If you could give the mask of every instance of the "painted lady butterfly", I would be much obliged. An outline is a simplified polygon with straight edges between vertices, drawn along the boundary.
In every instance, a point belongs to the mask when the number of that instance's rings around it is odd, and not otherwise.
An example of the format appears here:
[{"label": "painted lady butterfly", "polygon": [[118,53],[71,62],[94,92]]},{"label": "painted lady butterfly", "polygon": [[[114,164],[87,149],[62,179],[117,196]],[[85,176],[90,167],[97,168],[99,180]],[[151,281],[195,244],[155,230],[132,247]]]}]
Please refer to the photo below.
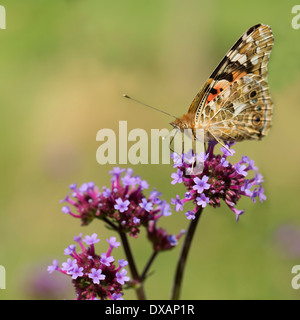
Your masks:
[{"label": "painted lady butterfly", "polygon": [[259,140],[267,134],[271,126],[271,121],[273,105],[270,97],[267,79],[267,65],[273,44],[273,35],[270,27],[262,24],[257,24],[246,31],[237,41],[222,60],[193,100],[187,113],[170,124],[175,128],[179,129],[183,132],[186,129],[192,129],[194,139],[196,139],[196,129],[204,129],[204,142],[216,140],[223,145],[222,141],[240,141],[248,139],[255,140]]}]

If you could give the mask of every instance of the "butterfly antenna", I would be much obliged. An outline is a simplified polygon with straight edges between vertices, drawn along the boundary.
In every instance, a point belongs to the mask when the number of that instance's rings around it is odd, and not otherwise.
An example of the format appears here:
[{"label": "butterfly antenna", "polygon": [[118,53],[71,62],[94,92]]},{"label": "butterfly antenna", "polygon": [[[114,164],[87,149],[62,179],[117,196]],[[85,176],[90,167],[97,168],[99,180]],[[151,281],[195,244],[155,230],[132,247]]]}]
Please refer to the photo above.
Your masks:
[{"label": "butterfly antenna", "polygon": [[133,98],[132,98],[126,94],[123,94],[123,98],[124,97],[128,99],[132,100],[138,103],[150,108],[165,114],[174,118],[177,119],[177,117],[166,112],[154,107],[144,103]]}]

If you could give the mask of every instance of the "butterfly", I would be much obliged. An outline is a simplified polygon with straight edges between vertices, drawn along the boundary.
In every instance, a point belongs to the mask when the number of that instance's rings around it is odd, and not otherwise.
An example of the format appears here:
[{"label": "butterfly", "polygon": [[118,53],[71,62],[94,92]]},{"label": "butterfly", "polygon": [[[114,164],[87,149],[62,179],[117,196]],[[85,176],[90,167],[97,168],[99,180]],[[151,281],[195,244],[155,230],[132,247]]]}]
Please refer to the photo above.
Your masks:
[{"label": "butterfly", "polygon": [[199,129],[203,130],[204,138],[204,142],[215,140],[224,146],[222,141],[231,142],[246,140],[259,140],[266,135],[270,131],[273,108],[273,104],[270,96],[267,78],[267,66],[270,54],[274,41],[271,29],[268,25],[257,24],[246,31],[236,42],[221,61],[196,96],[189,107],[188,112],[171,123],[174,128],[184,132],[185,129],[191,129],[193,137],[196,141],[197,137],[196,130]]}]

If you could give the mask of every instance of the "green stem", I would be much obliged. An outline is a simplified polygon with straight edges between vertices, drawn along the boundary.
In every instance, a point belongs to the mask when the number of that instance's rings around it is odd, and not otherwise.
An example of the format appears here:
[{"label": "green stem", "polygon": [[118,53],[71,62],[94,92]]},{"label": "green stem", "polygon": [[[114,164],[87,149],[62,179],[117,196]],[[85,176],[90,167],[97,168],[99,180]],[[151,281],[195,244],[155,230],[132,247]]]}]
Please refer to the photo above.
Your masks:
[{"label": "green stem", "polygon": [[172,289],[171,298],[173,300],[179,300],[181,290],[184,271],[187,259],[188,254],[197,225],[202,212],[203,208],[201,208],[196,212],[195,217],[195,219],[191,221],[184,242],[180,256],[178,262]]}]

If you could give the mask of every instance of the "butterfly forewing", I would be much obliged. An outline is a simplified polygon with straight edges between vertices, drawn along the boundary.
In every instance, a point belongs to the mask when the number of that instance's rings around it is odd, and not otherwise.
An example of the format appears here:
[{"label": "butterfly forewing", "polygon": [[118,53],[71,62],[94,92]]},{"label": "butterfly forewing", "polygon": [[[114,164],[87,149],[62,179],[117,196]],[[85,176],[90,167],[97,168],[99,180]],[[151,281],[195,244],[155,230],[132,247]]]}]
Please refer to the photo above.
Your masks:
[{"label": "butterfly forewing", "polygon": [[180,128],[204,129],[206,140],[219,139],[227,141],[239,141],[247,139],[259,139],[267,134],[271,126],[271,120],[273,104],[270,97],[267,79],[267,65],[273,44],[273,35],[270,27],[266,25],[258,24],[249,29],[242,35],[228,52],[211,75],[194,99],[189,109],[187,114],[175,121],[174,125]]}]

